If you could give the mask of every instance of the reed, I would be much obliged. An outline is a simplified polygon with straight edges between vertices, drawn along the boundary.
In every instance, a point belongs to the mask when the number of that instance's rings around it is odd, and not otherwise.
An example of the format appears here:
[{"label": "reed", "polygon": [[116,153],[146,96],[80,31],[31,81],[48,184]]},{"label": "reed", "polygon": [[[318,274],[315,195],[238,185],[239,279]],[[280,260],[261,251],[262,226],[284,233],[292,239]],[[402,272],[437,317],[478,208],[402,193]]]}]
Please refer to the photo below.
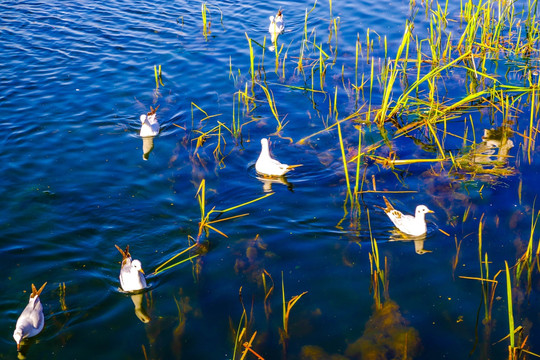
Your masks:
[{"label": "reed", "polygon": [[154,64],[154,71],[156,86],[156,92],[159,88],[159,85],[164,86],[163,82],[162,81],[162,69],[160,64],[158,69]]},{"label": "reed", "polygon": [[[534,269],[534,260],[536,259],[533,255],[533,250],[534,234],[538,220],[540,216],[540,211],[537,212],[535,218],[534,211],[534,205],[533,203],[532,214],[529,241],[525,252],[517,261],[514,267],[515,271],[515,277],[516,283],[519,283],[522,274],[525,269],[527,270],[527,293],[531,292],[532,282],[532,273]],[[540,248],[540,242],[538,246]]]},{"label": "reed", "polygon": [[480,277],[458,276],[463,279],[477,280],[481,282],[482,293],[484,308],[484,318],[483,323],[486,325],[490,324],[492,320],[492,311],[496,288],[498,284],[497,278],[502,271],[500,269],[490,280],[489,269],[489,264],[490,264],[487,252],[483,254],[482,245],[482,233],[484,224],[483,219],[484,215],[482,215],[479,222],[478,233],[478,254],[480,269]]},{"label": "reed", "polygon": [[398,73],[398,62],[404,49],[408,44],[410,40],[410,25],[407,25],[403,36],[402,41],[397,51],[396,58],[393,63],[394,65],[391,69],[390,66],[391,60],[388,61],[388,65],[384,69],[382,80],[385,85],[383,89],[383,97],[381,107],[379,111],[375,120],[378,121],[379,126],[383,126],[385,120],[393,114],[386,116],[391,103],[391,95]]},{"label": "reed", "polygon": [[261,200],[274,194],[273,192],[264,195],[257,198],[223,210],[218,210],[213,207],[208,211],[206,211],[206,192],[205,179],[203,179],[200,184],[196,194],[200,209],[201,217],[197,238],[196,240],[198,244],[204,231],[207,237],[208,237],[210,229],[227,238],[228,236],[223,232],[214,227],[214,224],[250,215],[246,213],[225,218],[219,218],[212,220],[209,219],[213,214],[220,215]]},{"label": "reed", "polygon": [[61,282],[63,283],[59,284],[59,300],[62,312],[66,312],[68,309],[65,299],[66,295],[66,287],[65,282]]},{"label": "reed", "polygon": [[385,259],[385,269],[382,271],[380,264],[380,258],[376,239],[373,237],[372,232],[369,209],[366,210],[371,244],[371,253],[369,253],[370,268],[371,280],[370,284],[374,299],[376,309],[382,309],[382,304],[380,290],[380,286],[382,286],[385,300],[389,298],[388,277],[387,279],[388,271],[388,266],[386,256]]},{"label": "reed", "polygon": [[[243,301],[242,291],[242,287],[240,287],[239,292],[239,298],[242,308],[242,312],[236,331],[233,330],[235,335],[234,347],[232,360],[237,360],[237,354],[239,345],[243,343],[246,338],[246,334],[249,328],[249,323],[247,313]],[[245,358],[243,354],[242,359]]]},{"label": "reed", "polygon": [[210,24],[209,20],[207,19],[208,9],[205,1],[201,5],[201,11],[203,26],[203,35],[205,39],[205,41],[208,41],[208,36],[209,32]]},{"label": "reed", "polygon": [[276,103],[274,99],[273,93],[269,90],[263,85],[259,83],[259,85],[263,90],[266,96],[270,109],[276,120],[278,124],[276,128],[276,134],[280,133],[283,128],[286,124],[283,124],[281,120],[279,118],[278,109],[277,111]]},{"label": "reed", "polygon": [[280,332],[281,342],[283,346],[283,354],[286,355],[287,351],[287,345],[289,337],[289,332],[288,327],[289,325],[290,313],[295,304],[299,301],[301,297],[308,293],[305,291],[298,295],[293,296],[289,301],[286,301],[284,283],[283,271],[281,272],[282,278],[282,314],[283,328],[280,328]]},{"label": "reed", "polygon": [[252,93],[254,88],[255,80],[254,59],[254,55],[253,50],[252,41],[247,34],[246,32],[245,35],[248,42],[249,47],[250,59],[250,69],[251,81],[251,85]]},{"label": "reed", "polygon": [[350,183],[348,171],[347,162],[345,151],[345,143],[344,145],[341,129],[339,122],[336,122],[338,131],[339,141],[341,151],[342,159],[344,170],[344,174],[347,186],[347,194],[348,198],[353,199]]},{"label": "reed", "polygon": [[248,352],[255,356],[256,358],[260,360],[264,360],[264,358],[258,354],[255,350],[252,349],[252,344],[257,334],[257,330],[256,332],[255,330],[252,336],[249,341],[244,342],[243,345],[245,348],[244,352],[242,354],[241,360],[245,359],[245,358],[248,353]]},{"label": "reed", "polygon": [[187,258],[177,262],[171,265],[167,265],[171,262],[180,256],[191,250],[192,250],[198,245],[196,243],[179,252],[167,260],[155,269],[153,273],[151,275],[153,276],[177,266],[185,262],[190,261],[198,256],[200,255],[198,254],[192,255]]},{"label": "reed", "polygon": [[508,310],[507,311],[508,316],[509,334],[510,339],[509,354],[511,359],[516,359],[516,351],[515,340],[514,336],[515,330],[514,323],[512,299],[512,290],[510,273],[507,261],[505,261],[506,281],[507,306]]},{"label": "reed", "polygon": [[[268,320],[272,311],[271,310],[270,304],[268,300],[274,290],[274,282],[270,274],[265,270],[264,269],[262,274],[261,274],[263,286],[264,294],[265,294],[264,299],[264,307],[265,313],[267,320]],[[271,282],[271,284],[267,284],[267,278],[269,278]]]}]

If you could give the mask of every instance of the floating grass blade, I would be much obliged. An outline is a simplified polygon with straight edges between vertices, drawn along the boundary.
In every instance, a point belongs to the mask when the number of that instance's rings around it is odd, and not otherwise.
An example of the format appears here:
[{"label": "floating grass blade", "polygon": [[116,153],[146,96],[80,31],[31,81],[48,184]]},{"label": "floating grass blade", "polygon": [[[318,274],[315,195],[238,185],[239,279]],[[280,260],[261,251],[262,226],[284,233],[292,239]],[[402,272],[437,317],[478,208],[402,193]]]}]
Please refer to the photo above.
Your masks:
[{"label": "floating grass blade", "polygon": [[190,257],[174,264],[169,266],[166,265],[168,264],[175,259],[185,253],[191,250],[198,245],[194,244],[189,247],[181,251],[172,257],[167,260],[162,264],[156,268],[152,274],[152,275],[156,275],[164,271],[181,264],[194,258],[198,256],[198,254]]},{"label": "floating grass blade", "polygon": [[210,224],[212,224],[250,215],[246,214],[237,215],[225,218],[224,219],[210,220],[210,216],[214,213],[225,213],[258,201],[270,196],[275,193],[269,193],[257,198],[247,202],[228,208],[224,210],[218,210],[214,207],[209,211],[205,211],[206,200],[205,195],[205,179],[203,179],[197,191],[196,196],[197,196],[201,213],[201,219],[199,223],[199,229],[197,239],[198,243],[203,231],[206,231],[207,235],[209,229],[214,231],[225,237],[229,237],[227,235]]}]

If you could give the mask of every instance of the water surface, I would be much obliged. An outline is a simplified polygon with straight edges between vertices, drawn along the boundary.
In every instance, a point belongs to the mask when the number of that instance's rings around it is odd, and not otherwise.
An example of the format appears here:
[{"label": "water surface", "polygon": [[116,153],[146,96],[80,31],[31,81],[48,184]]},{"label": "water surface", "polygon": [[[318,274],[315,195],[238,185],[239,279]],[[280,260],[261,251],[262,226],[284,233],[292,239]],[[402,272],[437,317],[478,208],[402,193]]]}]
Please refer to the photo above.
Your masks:
[{"label": "water surface", "polygon": [[[29,359],[144,359],[144,352],[152,359],[232,359],[234,334],[245,308],[250,318],[250,333],[257,331],[254,349],[267,360],[283,358],[279,330],[282,326],[282,278],[287,299],[307,291],[291,311],[286,359],[307,358],[310,346],[351,359],[361,358],[352,345],[366,333],[382,320],[375,318],[370,283],[370,228],[366,217],[369,209],[372,236],[377,240],[381,259],[387,258],[390,300],[397,306],[388,308],[393,327],[414,334],[415,358],[507,358],[507,341],[497,342],[508,334],[504,273],[500,275],[493,307],[494,326],[482,327],[482,292],[478,281],[461,279],[459,275],[478,277],[478,223],[484,215],[483,250],[489,253],[491,277],[508,262],[511,267],[526,249],[537,190],[538,154],[528,163],[522,136],[513,136],[509,162],[515,174],[503,177],[466,177],[434,176],[430,164],[413,165],[392,171],[376,163],[363,164],[369,189],[374,175],[378,190],[412,192],[385,194],[398,208],[409,214],[421,202],[436,212],[428,217],[428,231],[421,256],[413,241],[396,241],[391,222],[373,205],[383,205],[382,193],[367,193],[361,197],[361,216],[352,215],[345,201],[347,192],[337,131],[324,132],[299,145],[298,141],[335,122],[331,111],[336,87],[339,119],[355,112],[358,103],[343,90],[355,73],[355,42],[358,36],[365,45],[357,70],[369,76],[371,65],[364,56],[367,28],[376,45],[372,54],[376,69],[382,65],[386,35],[389,55],[396,53],[407,19],[415,19],[416,33],[424,37],[428,27],[422,5],[414,18],[408,2],[332,2],[317,2],[308,19],[308,33],[337,60],[325,76],[324,94],[298,90],[283,85],[311,87],[310,69],[306,78],[296,70],[304,28],[305,12],[313,9],[314,2],[210,2],[211,31],[206,40],[203,35],[200,1],[157,2],[112,0],[105,3],[74,1],[60,3],[3,1],[0,5],[3,22],[0,37],[3,59],[0,65],[1,147],[0,271],[3,275],[0,309],[4,314],[0,342],[0,358],[17,356],[12,335],[17,318],[27,302],[30,285],[49,282],[41,297],[46,320],[45,330],[22,349]],[[121,257],[113,245],[130,245],[132,256],[141,260],[148,275],[172,255],[189,246],[188,236],[197,237],[200,211],[195,192],[205,178],[207,208],[225,209],[267,194],[270,186],[274,195],[229,213],[250,215],[214,225],[229,237],[213,232],[201,238],[205,250],[199,258],[149,278],[150,287],[142,299],[143,313],[152,320],[144,324],[131,298],[117,289]],[[283,162],[304,164],[287,176],[287,183],[263,184],[253,169],[262,137],[270,137],[272,153]],[[279,115],[285,126],[279,137],[275,133],[277,124],[260,85],[253,86],[257,107],[248,113],[238,107],[236,92],[251,86],[248,35],[254,41],[255,65],[274,97]],[[515,287],[515,319],[527,329],[530,345],[538,342],[538,272],[534,272],[530,295]],[[278,74],[274,73],[275,55],[267,50],[261,57],[269,17],[282,7],[287,31],[278,40],[283,46]],[[144,161],[139,116],[157,105],[161,131],[148,158]],[[234,110],[246,124],[239,138],[225,132],[220,141],[223,158],[213,157],[219,138],[213,135],[197,150],[196,137],[221,122],[231,129]],[[437,153],[403,136],[392,143],[402,158],[428,157]],[[480,141],[484,131],[501,127],[502,117],[474,112],[475,127],[466,131]],[[356,146],[354,122],[342,124],[350,159]],[[263,270],[273,279],[274,290],[267,300],[272,312],[265,315]],[[448,81],[448,91],[457,97],[463,92],[463,74],[457,74],[455,83]],[[365,146],[382,139],[376,128],[366,128]],[[338,45],[328,40],[331,18],[338,24]],[[447,125],[454,133],[465,132],[462,117]],[[524,113],[513,130],[524,133],[530,113]],[[161,66],[163,84],[156,88],[153,66]],[[489,71],[502,74],[507,70],[501,62],[491,63]],[[446,145],[460,150],[464,141],[448,137]],[[457,268],[452,268],[457,242],[461,243]],[[448,31],[460,32],[460,23],[449,23]],[[381,102],[382,93],[376,88],[372,102]],[[458,18],[457,4],[450,12]],[[321,85],[315,71],[315,87]]]}]

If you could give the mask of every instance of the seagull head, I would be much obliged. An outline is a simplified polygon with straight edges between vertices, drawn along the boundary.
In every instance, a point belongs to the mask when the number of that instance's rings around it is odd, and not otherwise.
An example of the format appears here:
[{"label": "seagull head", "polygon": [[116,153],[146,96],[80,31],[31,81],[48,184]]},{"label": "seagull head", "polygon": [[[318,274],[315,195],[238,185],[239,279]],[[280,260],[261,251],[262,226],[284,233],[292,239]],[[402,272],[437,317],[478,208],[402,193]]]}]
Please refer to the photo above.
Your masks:
[{"label": "seagull head", "polygon": [[266,138],[262,138],[261,141],[261,156],[264,158],[266,158],[270,157],[269,144],[268,139]]},{"label": "seagull head", "polygon": [[143,125],[145,121],[146,121],[147,117],[147,116],[146,114],[142,114],[141,116],[140,114],[140,120]]},{"label": "seagull head", "polygon": [[17,344],[17,351],[19,351],[20,347],[20,343],[22,339],[22,330],[17,328],[14,333],[13,336],[13,337]]},{"label": "seagull head", "polygon": [[136,260],[133,260],[131,264],[134,269],[144,274],[144,271],[143,271],[141,262],[139,260],[135,259]]},{"label": "seagull head", "polygon": [[431,210],[424,205],[420,205],[416,207],[416,211],[415,214],[418,215],[424,216],[427,213],[433,213],[435,212]]}]

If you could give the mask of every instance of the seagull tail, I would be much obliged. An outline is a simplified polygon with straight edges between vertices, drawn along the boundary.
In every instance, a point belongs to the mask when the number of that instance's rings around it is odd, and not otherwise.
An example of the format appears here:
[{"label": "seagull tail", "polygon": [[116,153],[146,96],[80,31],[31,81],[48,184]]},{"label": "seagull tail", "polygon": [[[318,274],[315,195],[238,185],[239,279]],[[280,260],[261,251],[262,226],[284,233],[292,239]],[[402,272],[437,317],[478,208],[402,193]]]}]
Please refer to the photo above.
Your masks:
[{"label": "seagull tail", "polygon": [[34,284],[30,285],[32,286],[32,291],[31,298],[33,298],[39,296],[43,290],[47,283],[46,281],[41,287],[39,290],[36,290],[36,288]]},{"label": "seagull tail", "polygon": [[155,109],[150,106],[150,109],[151,111],[147,113],[147,117],[148,116],[156,114],[157,111],[160,106],[159,104]]},{"label": "seagull tail", "polygon": [[390,202],[389,202],[385,196],[383,196],[384,202],[385,200],[386,207],[385,212],[387,212],[393,210],[394,210],[394,208]]},{"label": "seagull tail", "polygon": [[126,250],[125,251],[120,248],[119,246],[115,244],[115,246],[120,253],[122,254],[124,260],[125,259],[129,257],[130,257],[129,249],[129,245],[126,246]]}]

